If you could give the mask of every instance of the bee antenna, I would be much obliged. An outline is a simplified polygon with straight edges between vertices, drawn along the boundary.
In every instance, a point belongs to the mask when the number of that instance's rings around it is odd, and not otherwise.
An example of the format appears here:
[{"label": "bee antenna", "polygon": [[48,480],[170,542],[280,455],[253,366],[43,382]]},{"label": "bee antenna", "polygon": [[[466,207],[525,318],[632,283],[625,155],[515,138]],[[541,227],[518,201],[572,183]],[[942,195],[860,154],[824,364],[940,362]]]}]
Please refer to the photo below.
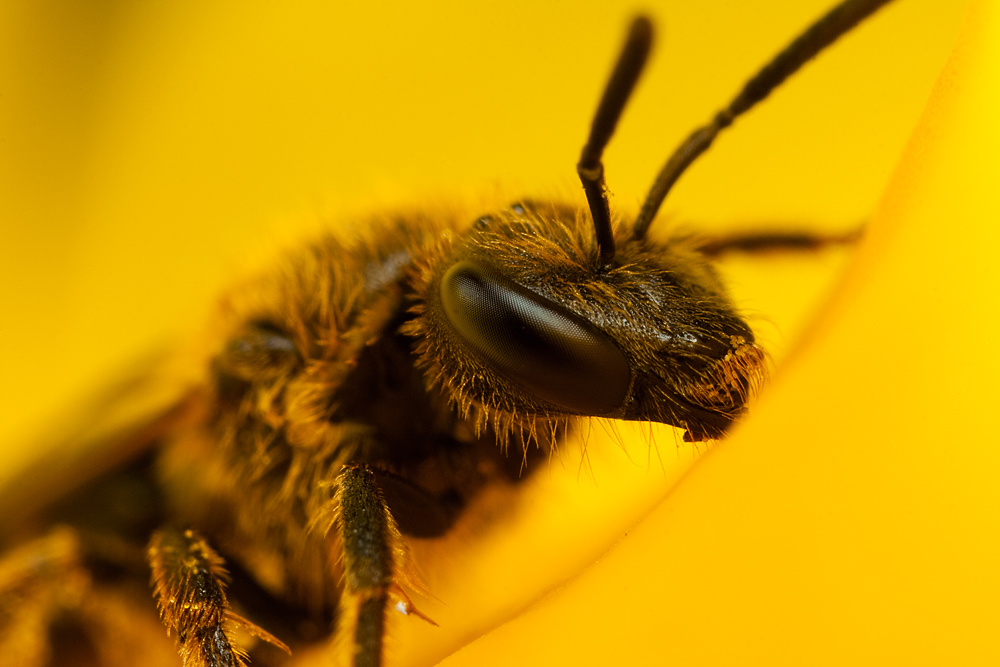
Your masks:
[{"label": "bee antenna", "polygon": [[739,116],[753,107],[809,60],[891,0],[846,0],[818,20],[776,56],[745,84],[739,94],[706,125],[694,131],[672,154],[658,175],[642,207],[633,229],[634,239],[644,238],[653,219],[671,188],[691,163],[711,145],[717,135]]},{"label": "bee antenna", "polygon": [[608,266],[615,256],[615,244],[612,229],[609,204],[601,156],[613,133],[625,105],[633,90],[650,52],[653,38],[652,22],[646,16],[639,16],[632,21],[624,46],[606,87],[592,123],[590,134],[577,165],[577,169],[587,198],[593,221],[602,265]]}]

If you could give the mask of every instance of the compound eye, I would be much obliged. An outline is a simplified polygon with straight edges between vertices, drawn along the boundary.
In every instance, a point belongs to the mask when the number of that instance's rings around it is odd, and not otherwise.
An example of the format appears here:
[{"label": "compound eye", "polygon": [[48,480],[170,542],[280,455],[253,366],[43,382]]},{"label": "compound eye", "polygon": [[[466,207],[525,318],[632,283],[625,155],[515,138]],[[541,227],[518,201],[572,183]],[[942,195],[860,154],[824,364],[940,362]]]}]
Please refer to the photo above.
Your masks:
[{"label": "compound eye", "polygon": [[543,401],[577,414],[606,414],[622,406],[630,389],[631,371],[627,360],[609,336],[588,321],[560,306],[508,280],[486,265],[471,261],[462,261],[451,267],[442,279],[440,293],[445,314],[464,342],[507,378]]}]

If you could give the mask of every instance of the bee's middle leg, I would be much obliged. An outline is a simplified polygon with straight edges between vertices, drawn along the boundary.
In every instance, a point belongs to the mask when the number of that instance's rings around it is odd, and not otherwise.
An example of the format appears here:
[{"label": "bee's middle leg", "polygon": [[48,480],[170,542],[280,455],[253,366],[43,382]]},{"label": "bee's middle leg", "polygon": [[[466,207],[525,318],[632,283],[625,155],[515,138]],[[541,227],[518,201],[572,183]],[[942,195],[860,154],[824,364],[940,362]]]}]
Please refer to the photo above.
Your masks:
[{"label": "bee's middle leg", "polygon": [[343,550],[344,587],[341,597],[335,642],[338,650],[346,652],[351,664],[357,667],[382,665],[387,612],[393,607],[404,613],[416,613],[400,586],[402,542],[400,534],[377,483],[375,474],[369,467],[363,466],[344,466],[337,479],[334,501],[334,525]]}]

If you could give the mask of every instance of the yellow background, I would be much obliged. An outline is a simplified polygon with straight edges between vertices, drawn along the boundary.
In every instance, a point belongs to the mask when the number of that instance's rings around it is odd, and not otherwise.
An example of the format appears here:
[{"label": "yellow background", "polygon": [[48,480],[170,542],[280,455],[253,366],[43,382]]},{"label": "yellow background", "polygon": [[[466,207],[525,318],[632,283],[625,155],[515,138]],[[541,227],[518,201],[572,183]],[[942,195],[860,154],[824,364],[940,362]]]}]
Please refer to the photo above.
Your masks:
[{"label": "yellow background", "polygon": [[[0,340],[5,378],[0,399],[0,452],[10,463],[31,454],[30,444],[97,388],[122,375],[148,349],[196,328],[206,304],[231,273],[269,244],[325,219],[359,221],[368,209],[479,197],[577,196],[573,167],[596,101],[633,7],[617,3],[378,3],[368,7],[266,2],[83,3],[23,2],[0,7],[0,270]],[[889,8],[820,59],[734,128],[679,184],[663,211],[703,229],[765,226],[778,222],[818,228],[849,228],[874,212],[957,35],[962,3],[904,0]],[[823,1],[720,3],[680,1],[644,4],[662,34],[648,71],[606,157],[609,184],[621,209],[634,211],[668,150],[733,94],[749,74],[828,5]],[[823,279],[803,279],[816,294],[801,296],[795,277],[736,267],[737,297],[760,320],[776,348],[787,347],[823,292]],[[656,651],[692,659],[699,652],[679,645],[691,632],[665,626]],[[689,614],[719,645],[731,645],[707,608]],[[897,431],[882,414],[857,429],[892,439]],[[571,633],[544,625],[537,642],[562,649]],[[929,272],[913,277],[914,289],[923,289],[942,268],[929,256]],[[626,574],[635,584],[683,575],[648,571]],[[592,617],[601,619],[610,602],[591,596]],[[976,429],[961,447],[976,447],[989,437]],[[665,438],[666,459],[690,460]],[[521,657],[546,654],[534,643],[517,648]],[[655,601],[673,609],[668,618],[688,613],[681,602]],[[850,447],[853,464],[864,466],[866,452]],[[752,612],[767,617],[767,599],[754,598],[761,606]],[[974,416],[956,415],[956,427],[966,426]],[[682,466],[661,476],[669,482],[684,471]],[[718,568],[741,554],[720,554]],[[941,353],[936,338],[925,354]],[[903,412],[892,421],[918,418]]]}]

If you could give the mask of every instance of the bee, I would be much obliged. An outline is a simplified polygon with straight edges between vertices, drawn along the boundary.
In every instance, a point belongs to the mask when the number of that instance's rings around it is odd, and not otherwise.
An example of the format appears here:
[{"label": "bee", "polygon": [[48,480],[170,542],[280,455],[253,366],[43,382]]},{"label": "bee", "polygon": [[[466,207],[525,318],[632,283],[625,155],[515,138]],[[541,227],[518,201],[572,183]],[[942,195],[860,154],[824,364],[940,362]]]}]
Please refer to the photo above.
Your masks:
[{"label": "bee", "polygon": [[766,356],[752,330],[729,301],[708,255],[739,247],[796,245],[812,239],[767,234],[703,244],[683,239],[659,240],[648,233],[669,188],[718,134],[820,50],[886,2],[851,0],[836,7],[752,79],[730,105],[691,135],[665,165],[636,220],[626,222],[611,215],[601,156],[650,52],[653,26],[642,17],[633,24],[577,166],[588,205],[526,200],[471,216],[414,212],[374,216],[363,239],[325,234],[222,300],[212,327],[214,344],[203,354],[202,375],[173,405],[139,426],[105,439],[82,460],[46,461],[6,491],[3,533],[7,548],[0,564],[0,648],[20,664],[156,662],[164,653],[184,665],[280,664],[288,655],[318,653],[334,664],[380,665],[392,624],[430,621],[410,597],[424,592],[410,542],[447,536],[475,510],[498,513],[481,499],[499,488],[516,489],[583,417],[659,422],[679,428],[690,443],[718,439],[741,416],[765,379]]}]

